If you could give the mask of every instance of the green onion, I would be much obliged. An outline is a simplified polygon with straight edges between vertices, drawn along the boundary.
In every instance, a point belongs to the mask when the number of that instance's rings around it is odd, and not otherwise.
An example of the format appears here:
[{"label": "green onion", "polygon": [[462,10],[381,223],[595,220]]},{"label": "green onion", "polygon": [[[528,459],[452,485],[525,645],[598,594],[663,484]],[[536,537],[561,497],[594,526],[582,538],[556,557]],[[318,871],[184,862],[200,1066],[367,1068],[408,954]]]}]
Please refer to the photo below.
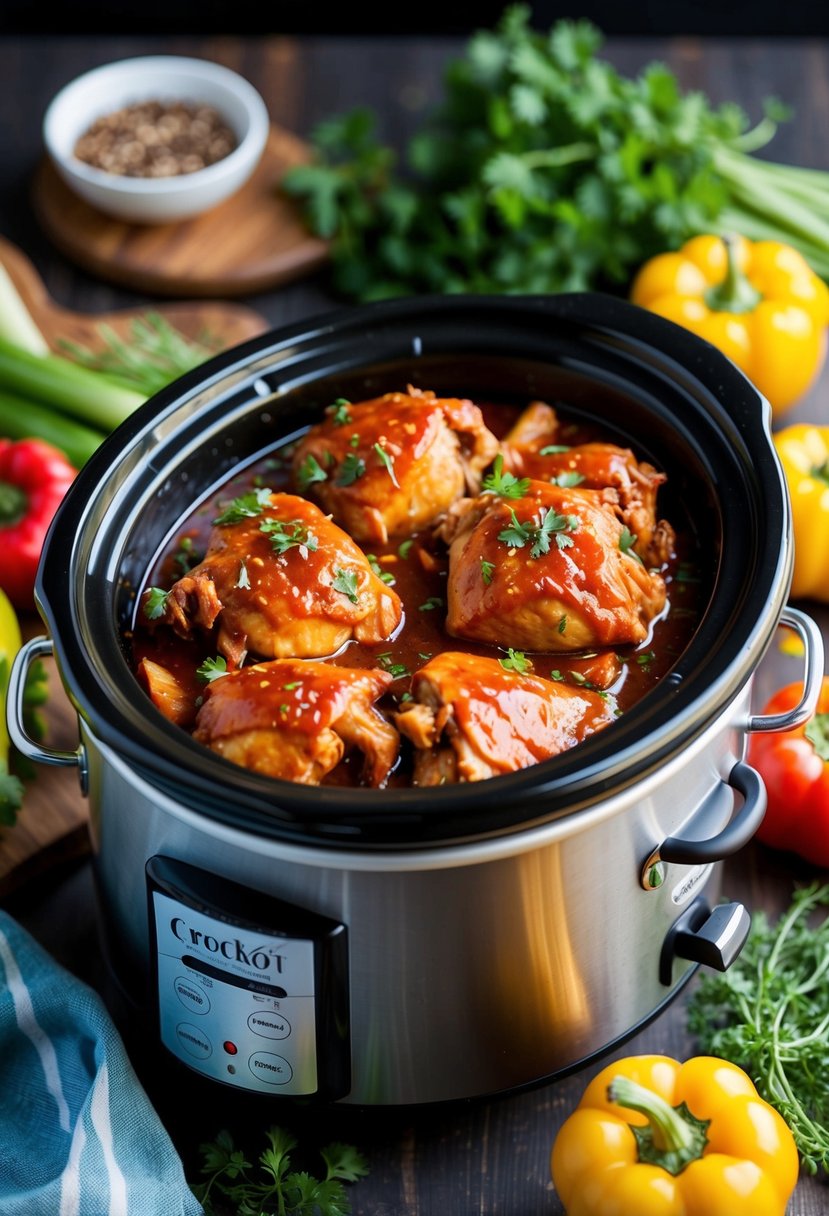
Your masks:
[{"label": "green onion", "polygon": [[0,434],[9,439],[39,438],[62,451],[73,466],[79,470],[106,437],[103,432],[86,426],[47,407],[0,390]]},{"label": "green onion", "polygon": [[65,412],[87,424],[108,431],[114,430],[146,400],[145,395],[116,384],[102,373],[90,371],[60,356],[49,354],[38,356],[0,338],[0,389],[10,390]]},{"label": "green onion", "polygon": [[48,353],[49,349],[47,342],[31,316],[5,267],[0,262],[0,336],[32,354],[40,356]]}]

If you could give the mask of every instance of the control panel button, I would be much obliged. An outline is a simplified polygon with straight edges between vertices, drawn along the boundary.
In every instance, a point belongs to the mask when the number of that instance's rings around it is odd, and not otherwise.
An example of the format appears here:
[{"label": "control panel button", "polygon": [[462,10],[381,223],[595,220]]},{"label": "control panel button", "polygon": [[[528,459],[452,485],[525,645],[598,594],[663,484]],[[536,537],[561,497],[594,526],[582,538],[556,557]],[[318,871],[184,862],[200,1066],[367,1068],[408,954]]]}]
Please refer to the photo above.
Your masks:
[{"label": "control panel button", "polygon": [[274,1012],[255,1012],[249,1016],[247,1023],[250,1030],[254,1033],[270,1039],[285,1039],[291,1034],[291,1026],[287,1019]]},{"label": "control panel button", "polygon": [[180,1002],[194,1013],[201,1015],[207,1014],[211,1007],[211,1003],[205,991],[196,984],[183,977],[178,977],[175,982],[174,989]]},{"label": "control panel button", "polygon": [[187,1023],[180,1023],[175,1028],[176,1038],[181,1047],[191,1056],[198,1059],[207,1059],[212,1053],[212,1044],[207,1036],[202,1031]]},{"label": "control panel button", "polygon": [[293,1071],[288,1061],[279,1055],[262,1051],[254,1053],[248,1060],[250,1071],[262,1082],[272,1085],[279,1086],[288,1084],[292,1079]]}]

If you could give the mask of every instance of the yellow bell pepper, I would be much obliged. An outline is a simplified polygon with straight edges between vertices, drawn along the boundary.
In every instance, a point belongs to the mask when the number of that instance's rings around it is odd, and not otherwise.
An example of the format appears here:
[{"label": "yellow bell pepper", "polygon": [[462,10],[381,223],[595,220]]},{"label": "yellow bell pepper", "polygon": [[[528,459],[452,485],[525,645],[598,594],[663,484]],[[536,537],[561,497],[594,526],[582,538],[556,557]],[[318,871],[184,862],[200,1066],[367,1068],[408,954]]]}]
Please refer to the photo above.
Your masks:
[{"label": "yellow bell pepper", "polygon": [[773,434],[773,441],[784,470],[792,505],[794,544],[794,571],[791,592],[793,597],[806,597],[829,603],[829,427],[795,423]]},{"label": "yellow bell pepper", "polygon": [[700,1056],[681,1063],[667,1056],[633,1056],[605,1067],[587,1087],[578,1106],[559,1131],[551,1153],[551,1176],[568,1216],[783,1216],[798,1175],[798,1154],[792,1134],[779,1113],[761,1099],[748,1075],[723,1059]]},{"label": "yellow bell pepper", "polygon": [[6,594],[0,588],[0,825],[14,823],[22,798],[22,785],[18,778],[8,773],[8,763],[10,742],[6,722],[6,694],[12,662],[22,643],[19,624],[14,610]]},{"label": "yellow bell pepper", "polygon": [[643,266],[632,284],[631,301],[688,328],[720,349],[741,369],[768,400],[777,417],[804,395],[822,368],[826,355],[826,329],[829,324],[829,288],[811,269],[800,253],[784,243],[769,241],[750,242],[739,236],[725,237],[706,235],[693,238],[678,251],[658,255]]}]

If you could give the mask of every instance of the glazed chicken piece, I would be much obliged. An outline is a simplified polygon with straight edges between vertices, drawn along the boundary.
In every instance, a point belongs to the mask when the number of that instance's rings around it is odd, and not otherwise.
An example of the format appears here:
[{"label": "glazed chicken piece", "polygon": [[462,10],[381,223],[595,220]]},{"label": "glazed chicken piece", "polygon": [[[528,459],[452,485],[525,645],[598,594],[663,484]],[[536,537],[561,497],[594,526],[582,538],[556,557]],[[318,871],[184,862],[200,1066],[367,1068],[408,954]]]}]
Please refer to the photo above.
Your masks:
[{"label": "glazed chicken piece", "polygon": [[607,502],[614,492],[565,488],[545,482],[530,481],[524,496],[512,499],[486,493],[460,504],[443,528],[443,536],[450,541],[447,630],[452,635],[525,651],[564,652],[601,649],[645,641],[650,622],[666,605],[666,587],[660,574],[647,568],[631,549],[622,524]]},{"label": "glazed chicken piece", "polygon": [[251,665],[215,679],[207,687],[197,717],[193,737],[229,761],[262,774],[308,785],[317,785],[339,764],[347,749],[356,748],[364,753],[363,782],[376,788],[383,785],[397,759],[400,741],[397,732],[374,707],[374,703],[388,689],[393,677],[381,670],[353,669],[321,662],[282,659]]},{"label": "glazed chicken piece", "polygon": [[516,476],[591,489],[613,489],[618,500],[610,504],[635,538],[633,548],[648,566],[660,567],[673,555],[675,535],[670,523],[657,519],[657,491],[668,478],[647,462],[639,462],[632,451],[610,443],[594,442],[570,446],[556,441],[561,438],[559,422],[554,409],[542,402],[534,402],[523,412],[503,442],[504,467]]},{"label": "glazed chicken piece", "polygon": [[469,400],[443,399],[410,387],[407,393],[392,393],[357,404],[342,402],[329,408],[325,420],[312,428],[297,445],[293,460],[294,481],[300,493],[312,495],[352,537],[359,541],[384,544],[389,538],[406,537],[437,522],[455,500],[467,493],[478,493],[482,472],[498,451],[498,442],[484,424],[480,410]]},{"label": "glazed chicken piece", "polygon": [[412,683],[413,699],[394,716],[398,728],[415,746],[414,784],[421,786],[476,781],[529,767],[571,748],[615,719],[612,700],[587,689],[578,689],[531,675],[505,670],[497,660],[456,652],[442,652],[415,673]]},{"label": "glazed chicken piece", "polygon": [[217,648],[233,668],[241,665],[247,652],[268,658],[330,656],[351,638],[371,644],[389,639],[401,621],[402,607],[398,596],[375,575],[359,547],[315,505],[297,496],[261,489],[236,499],[215,519],[205,559],[173,585],[158,616],[186,639],[197,629],[210,630],[218,623]]}]

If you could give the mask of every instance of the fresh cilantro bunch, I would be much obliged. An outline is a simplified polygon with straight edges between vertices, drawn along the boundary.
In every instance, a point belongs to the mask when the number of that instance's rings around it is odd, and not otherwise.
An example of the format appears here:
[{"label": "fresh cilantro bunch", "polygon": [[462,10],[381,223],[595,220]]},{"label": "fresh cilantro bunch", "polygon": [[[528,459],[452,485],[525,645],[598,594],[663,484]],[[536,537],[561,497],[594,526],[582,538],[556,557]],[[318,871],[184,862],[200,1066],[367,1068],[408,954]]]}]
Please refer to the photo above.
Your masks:
[{"label": "fresh cilantro bunch", "polygon": [[208,1216],[220,1216],[231,1211],[236,1216],[346,1216],[351,1210],[344,1183],[353,1182],[369,1173],[362,1155],[353,1147],[335,1142],[320,1150],[325,1166],[324,1177],[316,1178],[308,1172],[291,1169],[290,1152],[298,1146],[295,1138],[284,1129],[274,1126],[266,1132],[267,1146],[259,1156],[257,1173],[242,1151],[237,1150],[229,1133],[223,1130],[214,1141],[200,1146],[203,1164],[201,1172],[207,1180],[191,1188]]},{"label": "fresh cilantro bunch", "polygon": [[[603,36],[590,22],[561,20],[545,34],[532,30],[527,6],[508,7],[495,30],[476,33],[463,56],[448,65],[443,104],[412,138],[404,171],[396,172],[394,152],[376,142],[373,115],[363,108],[326,122],[315,131],[316,162],[292,169],[283,180],[283,189],[303,201],[311,228],[332,242],[334,286],[346,296],[365,299],[430,292],[530,293],[619,287],[644,260],[700,231],[719,231],[725,222],[756,238],[766,192],[756,175],[767,170],[743,151],[767,141],[775,129],[772,111],[753,133],[737,105],[713,106],[701,92],[682,93],[670,69],[655,63],[630,80],[598,56]],[[799,234],[780,230],[787,217],[777,214],[787,186],[777,173],[772,224],[778,239],[799,240],[815,227],[797,222]],[[825,212],[827,173],[813,183],[817,215]],[[829,269],[829,223],[819,242]],[[802,180],[797,205],[803,211]]]},{"label": "fresh cilantro bunch", "polygon": [[820,1168],[829,1172],[829,1070],[826,1065],[829,1030],[829,885],[815,884],[796,890],[789,908],[773,926],[762,913],[755,914],[750,935],[738,959],[724,974],[710,972],[702,975],[688,1005],[688,1025],[702,1052],[730,1060],[750,1075],[762,1097],[779,1111],[792,1131],[805,1169],[814,1174]]}]

